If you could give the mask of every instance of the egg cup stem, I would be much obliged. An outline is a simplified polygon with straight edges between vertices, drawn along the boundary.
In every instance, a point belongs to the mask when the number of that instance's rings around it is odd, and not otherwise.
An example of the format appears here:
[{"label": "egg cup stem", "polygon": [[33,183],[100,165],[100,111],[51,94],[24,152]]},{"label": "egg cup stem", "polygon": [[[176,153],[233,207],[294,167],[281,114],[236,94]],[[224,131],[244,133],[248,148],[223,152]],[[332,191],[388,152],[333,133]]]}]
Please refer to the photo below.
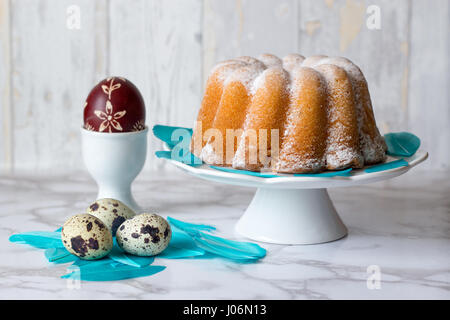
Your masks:
[{"label": "egg cup stem", "polygon": [[82,151],[84,162],[89,172],[97,184],[99,189],[97,198],[110,198],[118,200],[122,202],[136,212],[140,211],[140,207],[135,201],[131,191],[131,184],[142,169],[145,163],[147,151],[147,142],[148,126],[145,129],[137,132],[113,133],[104,133],[91,131],[81,128],[82,145]]},{"label": "egg cup stem", "polygon": [[131,185],[113,188],[107,185],[98,185],[99,190],[97,195],[97,199],[111,198],[119,200],[135,212],[141,211],[141,207],[137,203],[134,198],[131,191]]}]

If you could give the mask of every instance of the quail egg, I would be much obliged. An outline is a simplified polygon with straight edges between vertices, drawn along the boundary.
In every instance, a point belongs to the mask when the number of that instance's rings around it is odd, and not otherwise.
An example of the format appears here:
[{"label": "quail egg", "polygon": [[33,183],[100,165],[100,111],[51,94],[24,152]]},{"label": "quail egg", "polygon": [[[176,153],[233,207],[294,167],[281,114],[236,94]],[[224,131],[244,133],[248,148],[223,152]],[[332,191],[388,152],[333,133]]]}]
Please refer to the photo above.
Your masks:
[{"label": "quail egg", "polygon": [[107,255],[111,250],[113,246],[113,239],[110,231],[104,223],[98,218],[89,214],[78,214],[68,219],[63,226],[61,233],[61,238],[64,245],[69,252],[83,259],[90,260],[99,259]]},{"label": "quail egg", "polygon": [[125,251],[131,254],[142,256],[152,256],[160,253],[167,248],[171,238],[172,232],[170,226],[166,220],[159,215],[147,213],[143,213],[123,222],[117,231],[116,236],[118,245]]},{"label": "quail egg", "polygon": [[105,199],[100,199],[94,202],[87,208],[86,212],[98,218],[105,223],[107,227],[111,230],[113,236],[117,230],[117,229],[125,220],[130,219],[135,216],[135,212],[125,205],[121,201],[109,198],[103,198]]}]

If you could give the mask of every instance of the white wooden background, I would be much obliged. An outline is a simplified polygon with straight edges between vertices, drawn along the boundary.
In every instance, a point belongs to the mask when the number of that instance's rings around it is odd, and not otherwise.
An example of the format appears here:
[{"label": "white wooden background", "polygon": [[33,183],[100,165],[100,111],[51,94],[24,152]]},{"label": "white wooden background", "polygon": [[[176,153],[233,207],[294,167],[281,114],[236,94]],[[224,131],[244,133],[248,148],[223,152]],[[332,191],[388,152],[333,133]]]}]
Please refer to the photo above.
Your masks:
[{"label": "white wooden background", "polygon": [[[450,5],[448,0],[384,0],[280,0],[0,0],[0,172],[83,169],[80,153],[80,129],[84,101],[91,87],[107,75],[120,75],[128,78],[141,89],[146,103],[149,127],[156,123],[185,126],[191,126],[195,119],[208,71],[215,62],[241,55],[256,55],[267,52],[283,56],[288,53],[342,55],[359,64],[368,79],[376,115],[381,131],[410,131],[421,137],[424,148],[430,152],[430,159],[421,169],[450,170],[450,66]],[[367,7],[374,4],[381,8],[381,30],[369,30],[366,25]],[[81,10],[81,30],[71,30],[66,27],[67,7],[76,4]],[[145,169],[161,169],[163,162],[155,159],[152,154],[161,145],[149,135],[149,155]]]}]

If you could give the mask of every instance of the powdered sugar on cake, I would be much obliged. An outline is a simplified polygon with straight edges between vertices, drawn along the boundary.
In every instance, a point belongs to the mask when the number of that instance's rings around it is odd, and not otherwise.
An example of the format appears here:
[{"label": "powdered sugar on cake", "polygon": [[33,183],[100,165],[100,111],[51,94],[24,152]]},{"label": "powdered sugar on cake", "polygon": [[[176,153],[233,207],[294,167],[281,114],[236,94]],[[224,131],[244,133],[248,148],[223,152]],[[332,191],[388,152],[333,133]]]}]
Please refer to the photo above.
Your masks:
[{"label": "powdered sugar on cake", "polygon": [[[322,129],[327,130],[326,147],[322,157],[317,157],[317,148],[310,146],[311,154],[304,152],[298,155],[295,142],[286,138],[299,131],[293,131],[296,117],[301,117],[302,113],[287,111],[280,133],[279,149],[283,149],[283,157],[267,157],[271,163],[264,163],[258,168],[263,170],[271,167],[273,171],[290,172],[317,172],[326,169],[338,169],[350,167],[360,167],[365,163],[375,163],[385,160],[386,145],[383,138],[379,133],[374,120],[371,102],[366,80],[360,69],[348,59],[341,57],[330,57],[319,55],[305,58],[297,54],[291,54],[281,59],[271,54],[262,54],[256,58],[244,56],[222,62],[216,65],[212,70],[210,74],[223,84],[224,88],[231,83],[238,82],[244,86],[251,100],[261,88],[271,90],[266,82],[267,74],[272,70],[281,70],[285,77],[284,81],[288,84],[286,90],[291,102],[299,97],[299,88],[295,76],[300,68],[311,68],[318,72],[324,81],[320,83],[317,89],[327,96],[327,101],[331,102],[328,92],[330,86],[335,85],[333,92],[333,103],[340,101],[354,101],[354,116],[346,115],[345,122],[328,106],[327,111],[327,127]],[[248,152],[254,152],[258,153],[259,143],[246,144],[246,131],[238,139],[237,151],[232,162],[232,166],[238,168],[246,168],[248,164]],[[202,149],[200,157],[204,162],[216,164],[222,162],[225,150],[215,150],[213,144],[208,142]],[[357,129],[357,142],[355,147],[354,136],[346,134],[352,130],[347,124],[351,117],[355,118]],[[342,77],[345,73],[348,77],[347,84],[342,87],[334,83],[337,73]],[[248,110],[242,110],[246,112],[243,128],[247,128],[250,117]],[[286,106],[286,110],[291,110],[291,106]],[[304,73],[303,77],[308,77],[308,73]],[[315,141],[312,136],[308,141]],[[337,110],[342,108],[337,104]]]},{"label": "powdered sugar on cake", "polygon": [[264,67],[258,64],[254,63],[253,64],[249,64],[236,69],[235,71],[228,76],[224,83],[224,87],[225,86],[232,82],[239,82],[243,84],[249,93],[251,91],[255,79],[264,69]]}]

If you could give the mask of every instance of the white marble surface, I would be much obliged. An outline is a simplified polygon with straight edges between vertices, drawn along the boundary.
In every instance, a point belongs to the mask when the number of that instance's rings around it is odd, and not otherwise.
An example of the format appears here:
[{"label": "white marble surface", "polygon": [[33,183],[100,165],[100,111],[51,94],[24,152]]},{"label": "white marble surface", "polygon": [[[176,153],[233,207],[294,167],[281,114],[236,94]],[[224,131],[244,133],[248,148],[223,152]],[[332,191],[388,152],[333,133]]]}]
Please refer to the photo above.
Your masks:
[{"label": "white marble surface", "polygon": [[[59,277],[66,272],[66,265],[49,265],[43,255],[43,251],[7,242],[12,233],[36,230],[54,230],[70,216],[81,212],[95,198],[96,186],[87,174],[81,173],[54,176],[22,174],[11,176],[0,176],[0,298],[35,299],[402,299],[450,299],[450,173],[430,173],[413,170],[403,176],[386,182],[351,188],[330,189],[330,194],[338,211],[349,229],[349,235],[342,240],[325,244],[305,246],[289,246],[260,244],[268,250],[268,256],[256,264],[239,264],[218,258],[211,260],[157,260],[154,264],[166,265],[167,269],[155,276],[112,282],[84,282],[76,289]],[[250,201],[254,190],[211,183],[194,178],[180,172],[143,173],[134,184],[135,196],[141,205],[164,216],[172,216],[183,220],[217,225],[220,233],[234,238],[233,226]],[[381,271],[381,289],[367,289],[367,267],[371,265],[378,265]]]}]

